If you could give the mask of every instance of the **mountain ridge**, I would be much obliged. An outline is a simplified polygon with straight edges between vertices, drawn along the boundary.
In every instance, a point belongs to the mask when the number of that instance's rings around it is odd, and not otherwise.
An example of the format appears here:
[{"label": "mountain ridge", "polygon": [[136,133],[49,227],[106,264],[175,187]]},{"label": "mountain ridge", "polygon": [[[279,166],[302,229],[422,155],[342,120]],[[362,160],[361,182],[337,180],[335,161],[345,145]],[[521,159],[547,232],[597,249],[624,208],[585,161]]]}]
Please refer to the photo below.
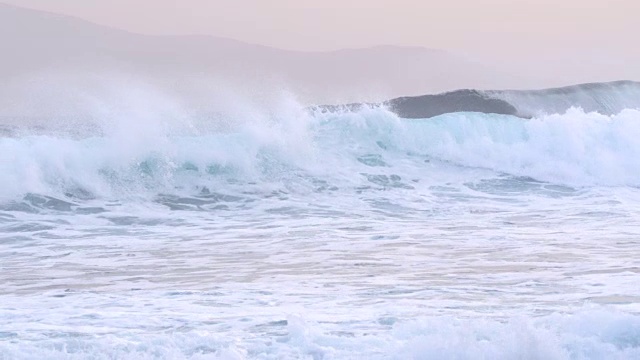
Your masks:
[{"label": "mountain ridge", "polygon": [[500,78],[511,79],[485,66],[443,50],[418,47],[406,47],[387,45],[363,48],[318,52],[288,50],[207,35],[153,35],[139,34],[90,22],[79,18],[0,4],[0,40],[8,51],[0,61],[0,79],[19,79],[36,74],[40,77],[60,73],[85,72],[90,73],[117,72],[157,83],[179,83],[187,87],[189,79],[224,78],[226,83],[234,83],[249,88],[267,84],[273,88],[286,88],[311,102],[329,101],[336,103],[346,100],[382,100],[402,93],[415,94],[439,92],[464,87],[488,88]]}]

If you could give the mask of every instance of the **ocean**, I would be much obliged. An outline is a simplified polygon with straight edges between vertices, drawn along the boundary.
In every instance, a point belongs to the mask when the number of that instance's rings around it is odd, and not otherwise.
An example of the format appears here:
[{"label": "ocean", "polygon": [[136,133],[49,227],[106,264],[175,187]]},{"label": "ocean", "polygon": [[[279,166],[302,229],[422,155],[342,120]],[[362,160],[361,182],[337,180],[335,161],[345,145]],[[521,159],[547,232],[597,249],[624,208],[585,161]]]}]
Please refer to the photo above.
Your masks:
[{"label": "ocean", "polygon": [[[565,96],[567,107],[525,116],[457,111],[426,118],[404,119],[384,105],[330,111],[305,108],[290,100],[271,111],[216,116],[198,121],[149,110],[106,116],[90,127],[64,126],[62,119],[45,127],[4,126],[0,134],[0,359],[640,359],[640,109],[630,106],[599,112]],[[598,93],[597,104],[611,105],[611,93]]]}]

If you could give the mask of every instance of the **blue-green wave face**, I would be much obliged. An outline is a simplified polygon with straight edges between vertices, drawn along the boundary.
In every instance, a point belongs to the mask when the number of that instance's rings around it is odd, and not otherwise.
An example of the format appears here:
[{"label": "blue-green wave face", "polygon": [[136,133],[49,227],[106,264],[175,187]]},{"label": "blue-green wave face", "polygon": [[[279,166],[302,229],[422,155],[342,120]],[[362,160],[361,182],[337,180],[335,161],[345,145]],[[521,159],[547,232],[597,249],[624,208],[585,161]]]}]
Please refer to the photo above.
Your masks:
[{"label": "blue-green wave face", "polygon": [[265,120],[258,129],[247,126],[238,126],[224,132],[206,131],[188,134],[178,134],[134,128],[124,136],[112,135],[73,137],[62,135],[27,135],[0,137],[0,168],[1,196],[6,200],[32,193],[54,196],[86,196],[124,199],[133,196],[153,196],[159,194],[196,194],[206,189],[282,189],[302,193],[322,188],[337,189],[347,195],[367,186],[382,188],[416,188],[416,183],[435,184],[443,178],[455,178],[460,181],[471,180],[481,172],[491,174],[486,176],[510,176],[563,186],[640,186],[640,148],[640,111],[626,110],[610,116],[573,109],[566,113],[523,119],[511,116],[473,113],[452,113],[429,119],[402,119],[380,107],[352,112],[316,114],[300,112],[297,117]]}]

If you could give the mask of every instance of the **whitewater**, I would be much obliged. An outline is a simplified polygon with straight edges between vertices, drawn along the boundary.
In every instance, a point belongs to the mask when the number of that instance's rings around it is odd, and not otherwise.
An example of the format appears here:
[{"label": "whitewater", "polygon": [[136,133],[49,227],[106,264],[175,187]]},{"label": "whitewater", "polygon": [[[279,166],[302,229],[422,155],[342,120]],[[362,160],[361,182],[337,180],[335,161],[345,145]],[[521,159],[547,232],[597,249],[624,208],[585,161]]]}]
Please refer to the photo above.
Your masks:
[{"label": "whitewater", "polygon": [[427,118],[403,119],[385,105],[330,111],[306,108],[288,99],[271,111],[249,111],[197,119],[143,104],[125,113],[106,112],[84,127],[66,118],[35,127],[6,122],[0,132],[0,359],[504,359],[640,359],[640,110],[631,106],[612,113],[585,110],[579,106],[522,116],[456,111]]}]

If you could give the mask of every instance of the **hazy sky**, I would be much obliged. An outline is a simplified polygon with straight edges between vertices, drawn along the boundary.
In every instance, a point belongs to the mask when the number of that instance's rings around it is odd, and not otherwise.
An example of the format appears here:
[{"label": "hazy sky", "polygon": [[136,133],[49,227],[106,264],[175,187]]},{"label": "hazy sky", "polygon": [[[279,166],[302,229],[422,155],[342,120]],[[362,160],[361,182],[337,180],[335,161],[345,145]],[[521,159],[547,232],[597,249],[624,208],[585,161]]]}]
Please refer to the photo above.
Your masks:
[{"label": "hazy sky", "polygon": [[324,50],[348,47],[360,47],[383,44],[410,45],[471,51],[538,51],[542,49],[571,48],[620,51],[636,47],[633,37],[640,33],[640,0],[375,0],[107,0],[0,0],[6,3],[76,16],[98,23],[142,33],[157,34],[205,34],[231,38],[288,49],[309,50]]}]

